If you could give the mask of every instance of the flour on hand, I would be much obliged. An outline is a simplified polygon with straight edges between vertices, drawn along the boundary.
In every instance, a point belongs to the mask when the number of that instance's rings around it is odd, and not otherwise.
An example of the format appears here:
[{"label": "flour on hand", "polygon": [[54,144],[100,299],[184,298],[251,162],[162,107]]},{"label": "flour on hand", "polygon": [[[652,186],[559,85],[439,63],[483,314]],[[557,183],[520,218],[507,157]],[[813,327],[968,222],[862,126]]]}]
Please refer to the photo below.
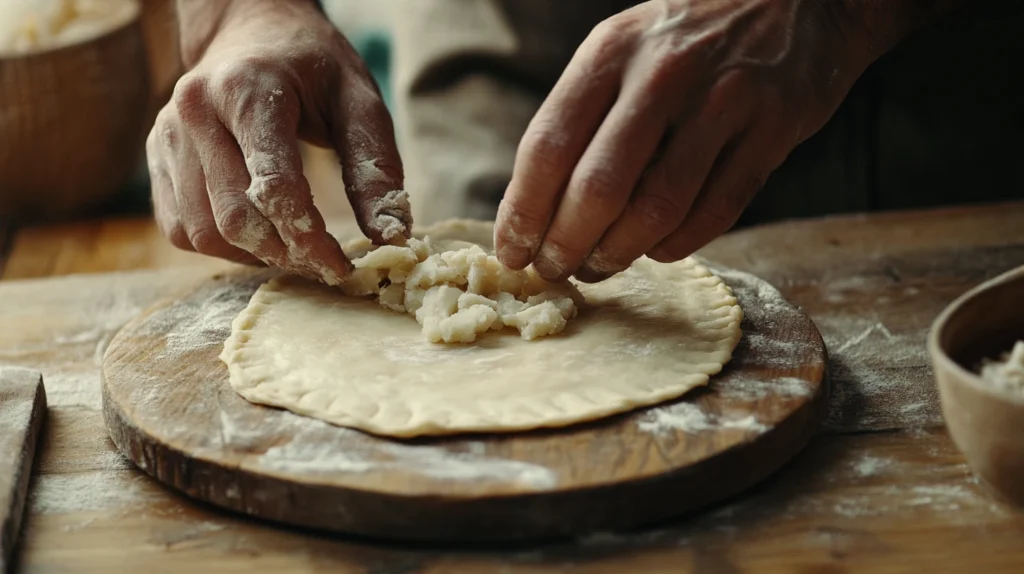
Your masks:
[{"label": "flour on hand", "polygon": [[345,248],[356,269],[339,287],[348,296],[374,296],[381,306],[391,311],[413,315],[422,327],[422,333],[429,342],[470,343],[486,331],[516,328],[524,339],[530,340],[561,333],[569,320],[576,316],[578,303],[583,301],[579,291],[568,281],[557,284],[548,283],[532,269],[513,271],[503,266],[496,257],[477,245],[461,241],[437,241],[411,238],[405,246],[374,246],[365,238],[349,243]]}]

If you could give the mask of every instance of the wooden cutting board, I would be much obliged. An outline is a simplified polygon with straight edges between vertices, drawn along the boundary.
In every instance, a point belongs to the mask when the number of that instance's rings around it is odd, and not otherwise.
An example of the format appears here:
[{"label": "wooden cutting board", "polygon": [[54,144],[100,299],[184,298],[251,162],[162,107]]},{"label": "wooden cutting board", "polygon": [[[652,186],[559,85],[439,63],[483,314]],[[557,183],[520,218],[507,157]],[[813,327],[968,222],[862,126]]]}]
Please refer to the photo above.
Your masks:
[{"label": "wooden cutting board", "polygon": [[0,367],[0,573],[7,572],[7,566],[12,563],[13,552],[18,540],[37,443],[46,413],[46,398],[41,374],[37,371],[18,368]]},{"label": "wooden cutting board", "polygon": [[238,512],[293,525],[386,538],[482,540],[534,538],[627,528],[660,520],[733,496],[768,476],[796,454],[816,431],[827,409],[826,355],[822,339],[809,318],[784,300],[773,287],[751,275],[711,266],[734,290],[745,313],[744,334],[731,362],[708,388],[694,391],[678,401],[574,427],[504,435],[471,435],[408,441],[390,440],[246,402],[229,387],[227,369],[217,358],[234,318],[270,272],[248,271],[213,276],[185,295],[154,306],[126,325],[112,340],[102,363],[104,417],[113,441],[132,462],[158,480],[193,497]]}]

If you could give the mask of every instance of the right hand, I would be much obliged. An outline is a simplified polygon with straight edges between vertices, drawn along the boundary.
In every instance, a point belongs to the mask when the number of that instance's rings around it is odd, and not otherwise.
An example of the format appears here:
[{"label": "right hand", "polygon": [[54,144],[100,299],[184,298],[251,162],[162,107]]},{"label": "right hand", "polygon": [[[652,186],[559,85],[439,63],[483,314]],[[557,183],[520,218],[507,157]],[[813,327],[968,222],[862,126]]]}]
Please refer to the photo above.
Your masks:
[{"label": "right hand", "polygon": [[287,2],[254,0],[232,3],[195,66],[179,80],[172,99],[160,113],[146,143],[155,214],[159,227],[177,247],[243,263],[264,263],[335,285],[353,269],[336,240],[326,231],[324,219],[314,205],[309,185],[303,174],[298,139],[334,149],[340,158],[346,192],[362,231],[378,245],[408,238],[412,223],[391,119],[375,83],[354,49],[309,1]]}]

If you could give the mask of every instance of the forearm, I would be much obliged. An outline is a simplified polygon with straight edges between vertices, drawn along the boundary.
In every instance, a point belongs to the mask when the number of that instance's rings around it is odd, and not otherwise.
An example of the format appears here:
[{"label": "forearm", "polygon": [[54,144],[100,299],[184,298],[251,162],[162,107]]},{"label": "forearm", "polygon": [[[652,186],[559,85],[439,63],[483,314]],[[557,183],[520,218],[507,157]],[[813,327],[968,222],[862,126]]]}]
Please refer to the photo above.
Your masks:
[{"label": "forearm", "polygon": [[193,67],[202,56],[219,31],[231,22],[261,13],[272,12],[289,12],[288,8],[313,8],[320,11],[320,3],[315,0],[176,0],[182,62],[187,69]]}]

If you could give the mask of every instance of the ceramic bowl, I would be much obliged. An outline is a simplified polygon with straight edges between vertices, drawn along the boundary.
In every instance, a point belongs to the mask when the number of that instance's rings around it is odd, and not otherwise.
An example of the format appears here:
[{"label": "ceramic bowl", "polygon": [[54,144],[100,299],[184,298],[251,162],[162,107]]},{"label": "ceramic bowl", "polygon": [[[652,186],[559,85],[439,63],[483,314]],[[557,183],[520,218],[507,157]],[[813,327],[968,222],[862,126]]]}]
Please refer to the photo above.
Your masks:
[{"label": "ceramic bowl", "polygon": [[1015,394],[989,385],[977,375],[977,367],[983,357],[994,358],[1011,349],[1015,341],[1024,339],[1024,266],[982,284],[961,296],[946,308],[934,322],[929,337],[928,346],[940,395],[942,410],[948,430],[957,446],[962,451],[974,472],[1003,498],[1018,505],[1024,504],[1024,394]]},{"label": "ceramic bowl", "polygon": [[139,5],[132,0],[116,0],[132,3],[131,12],[115,26],[98,36],[70,45],[28,53],[0,53],[0,215],[23,217],[57,217],[79,213],[110,198],[131,176],[138,164],[145,136],[149,95],[147,57],[142,30]]}]

